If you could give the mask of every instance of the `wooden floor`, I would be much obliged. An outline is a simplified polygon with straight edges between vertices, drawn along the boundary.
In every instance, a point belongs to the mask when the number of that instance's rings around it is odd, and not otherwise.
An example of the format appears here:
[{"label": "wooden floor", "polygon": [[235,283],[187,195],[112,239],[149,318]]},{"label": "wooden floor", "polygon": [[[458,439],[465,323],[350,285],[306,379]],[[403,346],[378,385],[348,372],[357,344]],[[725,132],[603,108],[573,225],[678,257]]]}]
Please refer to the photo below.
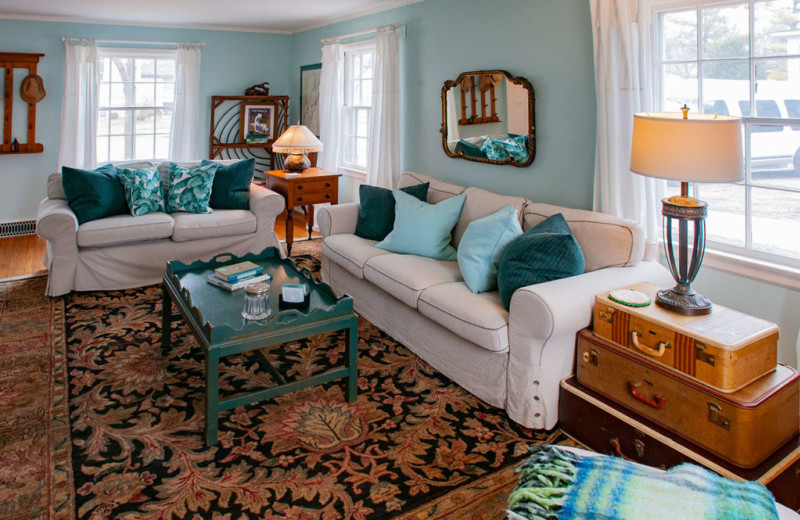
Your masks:
[{"label": "wooden floor", "polygon": [[[17,237],[0,238],[0,280],[17,277],[46,274],[46,270],[43,265],[43,261],[47,242],[35,235],[26,235]],[[305,226],[305,218],[302,212],[295,212],[293,220],[294,226],[294,237],[295,241],[308,238],[308,232]],[[280,240],[285,240],[285,215],[280,215],[276,221],[275,230]],[[320,233],[314,232],[311,237],[319,237]]]}]

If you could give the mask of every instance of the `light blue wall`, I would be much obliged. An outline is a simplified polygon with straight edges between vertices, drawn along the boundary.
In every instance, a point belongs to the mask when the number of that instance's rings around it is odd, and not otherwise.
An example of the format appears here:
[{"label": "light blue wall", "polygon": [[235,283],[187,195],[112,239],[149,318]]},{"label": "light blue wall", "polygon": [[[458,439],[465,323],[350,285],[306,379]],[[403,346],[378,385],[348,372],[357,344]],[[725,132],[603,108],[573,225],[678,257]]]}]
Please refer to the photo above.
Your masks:
[{"label": "light blue wall", "polygon": [[270,82],[272,95],[287,95],[289,90],[288,77],[291,39],[289,35],[220,31],[26,21],[0,19],[0,50],[7,52],[44,53],[37,72],[44,80],[47,97],[37,105],[37,141],[45,146],[43,154],[0,155],[0,222],[35,218],[38,203],[44,197],[47,176],[57,167],[60,117],[64,67],[64,49],[61,36],[121,40],[154,41],[191,41],[204,42],[201,61],[201,114],[198,138],[200,154],[206,157],[208,152],[210,101],[211,95],[241,95],[248,86],[266,81]]},{"label": "light blue wall", "polygon": [[[513,194],[573,207],[590,208],[592,197],[595,132],[595,100],[589,3],[584,0],[498,0],[491,2],[472,0],[428,0],[404,7],[292,35],[291,97],[298,99],[300,66],[321,61],[320,39],[376,28],[381,25],[399,22],[407,25],[407,38],[401,41],[401,84],[403,149],[401,156],[401,170],[421,171],[448,182],[483,187],[506,194]],[[462,71],[503,69],[528,79],[536,91],[536,159],[528,168],[489,165],[448,158],[441,146],[441,89],[445,79],[454,79]]]}]

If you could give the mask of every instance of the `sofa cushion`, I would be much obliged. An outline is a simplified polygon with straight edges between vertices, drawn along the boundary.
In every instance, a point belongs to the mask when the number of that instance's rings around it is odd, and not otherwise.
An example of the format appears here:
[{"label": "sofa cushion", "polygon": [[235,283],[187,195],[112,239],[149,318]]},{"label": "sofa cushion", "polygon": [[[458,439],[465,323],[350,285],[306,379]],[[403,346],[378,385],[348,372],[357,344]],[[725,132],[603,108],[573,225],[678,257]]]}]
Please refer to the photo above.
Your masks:
[{"label": "sofa cushion", "polygon": [[205,166],[209,164],[219,164],[218,168],[214,178],[210,202],[210,207],[216,209],[249,209],[249,193],[255,169],[255,158],[249,158],[230,165],[224,165],[218,162],[203,160],[200,166]]},{"label": "sofa cushion", "polygon": [[450,244],[452,230],[458,220],[465,199],[464,195],[458,195],[435,204],[428,204],[398,189],[392,192],[396,203],[394,228],[384,240],[375,245],[379,248],[398,253],[419,255],[444,260],[456,260],[456,251]]},{"label": "sofa cushion", "polygon": [[181,212],[173,213],[174,225],[172,236],[173,241],[180,242],[193,240],[243,235],[254,233],[257,227],[257,220],[254,214],[248,210],[217,210],[209,214],[201,214]]},{"label": "sofa cushion", "polygon": [[174,220],[171,216],[162,212],[152,212],[141,216],[121,215],[112,216],[97,220],[87,222],[79,226],[77,234],[77,244],[81,247],[96,247],[114,245],[166,238],[172,236]]},{"label": "sofa cushion", "polygon": [[446,199],[464,192],[466,188],[456,185],[447,183],[426,175],[414,172],[406,172],[400,177],[397,188],[401,188],[416,184],[425,183],[429,183],[429,187],[427,197],[427,202],[434,204]]},{"label": "sofa cushion", "polygon": [[135,169],[117,168],[117,172],[124,189],[125,196],[130,212],[134,216],[139,216],[153,212],[165,212],[164,187],[160,181],[158,173],[155,168]]},{"label": "sofa cushion", "polygon": [[453,245],[458,249],[462,237],[468,226],[471,222],[489,215],[510,204],[516,211],[521,225],[524,205],[526,204],[527,200],[521,197],[501,195],[480,188],[470,187],[464,191],[466,198],[462,212],[453,232]]},{"label": "sofa cushion", "polygon": [[167,212],[209,213],[213,211],[209,206],[213,181],[219,165],[213,163],[192,169],[185,168],[172,163],[169,167],[169,181],[166,198]]},{"label": "sofa cushion", "polygon": [[457,252],[458,265],[467,286],[475,294],[491,290],[497,288],[497,270],[500,258],[507,245],[518,236],[523,233],[518,218],[518,213],[513,206],[509,205],[492,214],[471,222],[464,234]]},{"label": "sofa cushion", "polygon": [[585,273],[608,267],[626,267],[635,265],[641,261],[645,250],[644,230],[634,221],[593,211],[566,208],[542,203],[533,203],[529,201],[524,208],[523,221],[523,230],[528,230],[552,215],[562,213],[582,250],[585,260]]},{"label": "sofa cushion", "polygon": [[577,275],[584,272],[584,259],[579,246],[562,215],[556,214],[515,239],[506,249],[502,256],[498,269],[498,288],[503,305],[508,309],[513,294],[518,288]]},{"label": "sofa cushion", "polygon": [[387,251],[373,247],[377,243],[373,240],[367,240],[352,234],[336,234],[325,238],[322,245],[322,256],[329,259],[344,268],[351,274],[360,279],[364,279],[364,266],[369,259],[375,256],[393,254]]},{"label": "sofa cushion", "polygon": [[463,280],[455,261],[444,261],[416,255],[388,254],[371,257],[364,266],[364,278],[393,296],[410,307],[416,308],[418,299],[421,292],[435,285]]},{"label": "sofa cushion", "polygon": [[109,164],[91,170],[78,169],[65,166],[62,169],[62,176],[63,192],[70,208],[76,214],[79,224],[113,215],[124,214],[128,212],[128,207],[122,185],[118,178],[117,171],[113,165]]},{"label": "sofa cushion", "polygon": [[[379,241],[384,239],[393,229],[395,217],[395,200],[391,190],[375,186],[360,184],[359,189],[359,214],[355,234],[361,238]],[[426,201],[429,183],[425,183],[399,188],[404,192],[415,197],[421,201]]]},{"label": "sofa cushion", "polygon": [[417,307],[420,313],[457,335],[493,352],[504,352],[509,348],[508,329],[509,314],[503,306],[497,290],[475,294],[462,282],[440,284],[421,291]]}]

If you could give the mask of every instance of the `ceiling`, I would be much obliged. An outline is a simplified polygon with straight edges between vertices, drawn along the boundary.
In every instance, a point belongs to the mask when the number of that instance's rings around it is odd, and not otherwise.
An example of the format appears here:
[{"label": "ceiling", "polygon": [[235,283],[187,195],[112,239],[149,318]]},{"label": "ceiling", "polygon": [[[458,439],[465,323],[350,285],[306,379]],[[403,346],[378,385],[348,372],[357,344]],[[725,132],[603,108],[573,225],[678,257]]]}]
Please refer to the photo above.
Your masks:
[{"label": "ceiling", "polygon": [[0,0],[0,18],[123,24],[127,23],[143,25],[286,33],[293,33],[322,26],[339,21],[418,2],[423,0],[186,0],[140,0],[134,1],[108,0]]}]

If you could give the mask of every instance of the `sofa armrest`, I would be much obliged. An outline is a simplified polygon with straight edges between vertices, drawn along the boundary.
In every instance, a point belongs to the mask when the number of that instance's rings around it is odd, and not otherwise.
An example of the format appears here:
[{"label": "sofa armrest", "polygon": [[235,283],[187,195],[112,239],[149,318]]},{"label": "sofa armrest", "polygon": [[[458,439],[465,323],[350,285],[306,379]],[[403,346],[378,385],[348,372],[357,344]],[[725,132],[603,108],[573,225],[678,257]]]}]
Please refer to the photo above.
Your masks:
[{"label": "sofa armrest", "polygon": [[573,373],[576,333],[591,324],[595,294],[643,281],[647,281],[664,286],[673,286],[672,278],[666,268],[655,262],[646,261],[630,267],[607,268],[560,280],[519,288],[512,297],[509,315],[509,354],[507,411],[512,419],[526,426],[551,429],[558,419],[558,396],[560,379]]},{"label": "sofa armrest", "polygon": [[322,235],[323,239],[330,235],[339,234],[351,234],[355,232],[359,214],[360,207],[360,203],[344,203],[346,204],[320,206],[316,216],[318,225]]},{"label": "sofa armrest", "polygon": [[73,289],[78,256],[77,237],[77,232],[79,225],[77,217],[64,199],[54,199],[46,198],[40,203],[37,213],[37,234],[47,241],[47,250],[45,260],[45,264],[49,272],[48,282],[45,295],[56,296],[67,293]]},{"label": "sofa armrest", "polygon": [[285,200],[281,195],[260,185],[252,184],[250,190],[249,200],[250,210],[256,216],[257,222],[257,232],[264,230],[273,230],[277,216],[281,214],[285,207]]}]

